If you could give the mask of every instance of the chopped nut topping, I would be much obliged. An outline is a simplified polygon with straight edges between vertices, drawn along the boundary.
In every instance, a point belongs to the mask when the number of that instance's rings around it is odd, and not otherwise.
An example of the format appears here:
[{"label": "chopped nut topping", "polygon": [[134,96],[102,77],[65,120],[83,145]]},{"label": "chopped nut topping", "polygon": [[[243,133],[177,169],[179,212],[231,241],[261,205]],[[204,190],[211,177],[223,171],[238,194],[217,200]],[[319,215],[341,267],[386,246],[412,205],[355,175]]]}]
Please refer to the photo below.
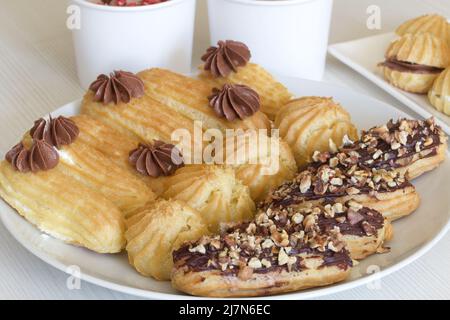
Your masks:
[{"label": "chopped nut topping", "polygon": [[242,268],[241,268],[238,274],[238,278],[245,281],[251,279],[253,275],[253,269],[250,267],[246,266]]},{"label": "chopped nut topping", "polygon": [[351,188],[347,188],[346,191],[348,195],[356,195],[360,193],[360,190],[354,187],[349,187]]},{"label": "chopped nut topping", "polygon": [[292,221],[296,224],[298,224],[302,223],[302,222],[304,218],[304,216],[302,214],[298,213],[297,213],[292,217]]},{"label": "chopped nut topping", "polygon": [[289,260],[289,256],[286,253],[283,248],[281,248],[278,255],[278,265],[283,266],[281,265],[287,264]]},{"label": "chopped nut topping", "polygon": [[305,193],[310,189],[311,185],[311,176],[308,174],[302,178],[300,185],[300,189],[301,193]]},{"label": "chopped nut topping", "polygon": [[248,263],[248,266],[254,269],[258,269],[262,267],[262,265],[261,261],[257,258],[253,257],[253,259],[252,257]]},{"label": "chopped nut topping", "polygon": [[196,252],[204,254],[206,253],[206,249],[204,245],[200,244],[199,245],[191,249],[189,249],[189,251],[194,253]]},{"label": "chopped nut topping", "polygon": [[[315,263],[322,265],[336,264],[342,268],[348,268],[352,263],[345,246],[345,235],[349,235],[363,237],[376,234],[377,230],[383,227],[384,219],[381,214],[371,209],[363,207],[355,201],[344,203],[328,201],[327,203],[315,205],[311,203],[299,206],[276,207],[272,206],[261,210],[252,221],[231,225],[220,234],[213,236],[205,236],[193,243],[186,244],[174,252],[174,261],[176,266],[185,266],[191,270],[197,271],[206,270],[217,270],[226,274],[236,276],[243,280],[251,279],[257,273],[302,270]],[[380,174],[390,175],[389,171]]]}]

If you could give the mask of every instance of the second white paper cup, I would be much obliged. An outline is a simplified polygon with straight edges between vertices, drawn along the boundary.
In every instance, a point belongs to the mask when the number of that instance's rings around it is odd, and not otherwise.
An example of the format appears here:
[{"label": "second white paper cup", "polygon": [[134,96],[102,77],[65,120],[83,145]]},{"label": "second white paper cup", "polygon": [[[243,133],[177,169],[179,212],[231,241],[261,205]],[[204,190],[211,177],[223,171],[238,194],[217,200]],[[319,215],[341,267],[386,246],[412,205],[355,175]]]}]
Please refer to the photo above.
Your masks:
[{"label": "second white paper cup", "polygon": [[211,41],[214,46],[220,40],[234,40],[241,41],[248,45],[252,53],[252,61],[270,70],[281,74],[315,80],[321,80],[324,73],[333,0],[208,0],[208,6]]}]

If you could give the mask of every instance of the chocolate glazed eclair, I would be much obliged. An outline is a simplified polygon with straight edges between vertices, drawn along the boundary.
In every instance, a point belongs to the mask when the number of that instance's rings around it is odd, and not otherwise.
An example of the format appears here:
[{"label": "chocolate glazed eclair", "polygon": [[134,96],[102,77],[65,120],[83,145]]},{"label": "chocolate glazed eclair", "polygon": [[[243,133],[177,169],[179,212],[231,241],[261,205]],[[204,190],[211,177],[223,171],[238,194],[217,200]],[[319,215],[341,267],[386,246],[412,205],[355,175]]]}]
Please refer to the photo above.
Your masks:
[{"label": "chocolate glazed eclair", "polygon": [[387,124],[371,128],[367,131],[363,131],[360,139],[354,142],[348,139],[345,140],[343,145],[337,153],[333,153],[325,152],[321,153],[317,152],[313,155],[313,161],[310,165],[317,168],[326,163],[337,163],[340,168],[350,168],[355,162],[364,167],[370,169],[376,169],[393,170],[405,175],[410,180],[418,177],[423,174],[436,168],[445,160],[447,147],[447,136],[440,126],[436,125],[433,117],[426,120],[416,120],[400,119],[395,122],[391,120]]},{"label": "chocolate glazed eclair", "polygon": [[174,267],[172,275],[172,284],[177,289],[193,295],[216,297],[229,297],[256,296],[290,292],[307,288],[327,285],[344,280],[348,275],[353,263],[352,259],[356,256],[361,258],[378,250],[383,251],[381,244],[390,237],[389,223],[377,212],[355,203],[343,204],[331,202],[323,206],[308,206],[299,208],[293,207],[262,210],[252,221],[237,224],[228,228],[220,235],[206,236],[195,242],[186,244],[174,252]]}]

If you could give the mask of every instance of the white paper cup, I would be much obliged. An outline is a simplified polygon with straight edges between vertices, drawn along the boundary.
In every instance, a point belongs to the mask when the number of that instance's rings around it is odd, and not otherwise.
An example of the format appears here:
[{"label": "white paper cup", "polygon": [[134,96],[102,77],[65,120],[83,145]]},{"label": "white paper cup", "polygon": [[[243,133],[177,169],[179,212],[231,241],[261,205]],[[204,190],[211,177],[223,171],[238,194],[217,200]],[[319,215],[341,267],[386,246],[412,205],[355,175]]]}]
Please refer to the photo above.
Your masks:
[{"label": "white paper cup", "polygon": [[123,70],[136,72],[153,67],[169,68],[182,73],[191,71],[192,55],[196,0],[172,0],[159,4],[134,7],[117,7],[100,5],[84,0],[70,0],[71,4],[80,7],[80,30],[73,30],[73,36],[78,76],[82,87],[87,88],[102,73],[108,74],[114,70]]},{"label": "white paper cup", "polygon": [[324,72],[333,0],[208,0],[209,21],[211,34],[211,41],[214,46],[219,40],[234,40],[241,41],[248,45],[252,53],[252,60],[270,70],[281,74],[315,80],[321,80]]}]

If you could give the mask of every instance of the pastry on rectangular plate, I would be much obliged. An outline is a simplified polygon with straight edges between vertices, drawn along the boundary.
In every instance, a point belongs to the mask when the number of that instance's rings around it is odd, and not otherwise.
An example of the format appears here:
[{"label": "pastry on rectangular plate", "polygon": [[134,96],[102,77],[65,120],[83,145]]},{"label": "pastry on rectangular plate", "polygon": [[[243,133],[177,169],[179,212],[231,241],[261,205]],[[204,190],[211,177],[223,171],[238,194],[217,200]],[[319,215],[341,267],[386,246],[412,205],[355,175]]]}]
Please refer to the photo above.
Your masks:
[{"label": "pastry on rectangular plate", "polygon": [[327,152],[323,153],[314,153],[312,166],[318,167],[325,163],[337,163],[340,168],[348,168],[352,166],[356,163],[364,168],[394,170],[410,179],[416,178],[423,174],[436,168],[445,160],[447,152],[447,136],[439,126],[435,124],[434,117],[426,120],[416,120],[400,119],[396,122],[390,121],[385,125],[375,127],[363,132],[360,140],[354,142],[346,138],[343,145],[336,154]]},{"label": "pastry on rectangular plate", "polygon": [[261,98],[261,111],[267,115],[270,119],[274,120],[280,108],[288,102],[292,98],[292,94],[268,72],[258,65],[250,62],[251,54],[249,48],[244,44],[240,42],[227,40],[228,41],[219,41],[218,45],[209,48],[202,58],[205,63],[200,67],[201,73],[199,78],[220,89],[226,84],[245,85],[255,90]]},{"label": "pastry on rectangular plate", "polygon": [[377,212],[354,203],[348,204],[329,203],[325,206],[292,207],[274,210],[270,208],[257,214],[254,220],[230,226],[219,235],[202,237],[200,240],[186,244],[174,252],[174,268],[172,274],[172,283],[174,288],[192,295],[215,297],[234,297],[267,295],[283,293],[332,284],[346,279],[353,265],[352,256],[362,258],[378,250],[383,252],[382,246],[384,241],[390,239],[390,224]]},{"label": "pastry on rectangular plate", "polygon": [[344,202],[350,200],[355,200],[365,206],[377,210],[390,220],[394,220],[410,214],[419,206],[420,198],[414,187],[400,172],[381,169],[370,169],[359,165],[357,161],[351,166],[345,167],[338,166],[338,160],[331,160],[317,167],[312,166],[301,172],[292,180],[273,190],[264,203],[260,205],[264,207],[283,207],[295,205],[302,205],[309,202],[314,203],[320,203],[326,200],[333,199],[339,202]]}]

